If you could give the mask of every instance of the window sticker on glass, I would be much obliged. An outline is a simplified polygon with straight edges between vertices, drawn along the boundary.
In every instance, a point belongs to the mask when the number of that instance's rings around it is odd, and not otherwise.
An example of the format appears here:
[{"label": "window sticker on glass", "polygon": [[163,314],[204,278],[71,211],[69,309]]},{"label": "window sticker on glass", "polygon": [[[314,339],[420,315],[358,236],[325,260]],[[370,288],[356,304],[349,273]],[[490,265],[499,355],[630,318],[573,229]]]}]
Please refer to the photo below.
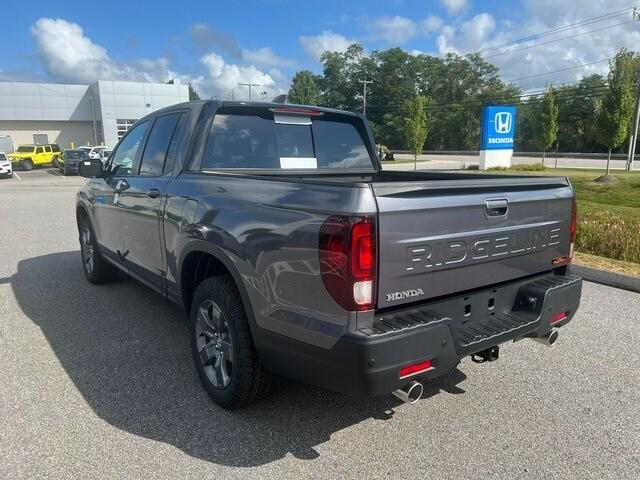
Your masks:
[{"label": "window sticker on glass", "polygon": [[308,158],[302,157],[280,157],[280,165],[282,169],[317,169],[317,161],[315,157]]}]

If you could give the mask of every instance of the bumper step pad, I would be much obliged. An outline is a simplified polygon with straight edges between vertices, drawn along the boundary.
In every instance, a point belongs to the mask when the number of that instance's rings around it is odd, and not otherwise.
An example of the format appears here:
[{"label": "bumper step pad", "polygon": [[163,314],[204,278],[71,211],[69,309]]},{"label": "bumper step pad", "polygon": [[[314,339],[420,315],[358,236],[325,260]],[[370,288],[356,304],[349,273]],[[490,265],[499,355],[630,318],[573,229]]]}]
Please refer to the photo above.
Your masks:
[{"label": "bumper step pad", "polygon": [[[567,294],[572,290],[570,297],[576,297],[575,302],[579,301],[579,293],[582,281],[581,277],[576,275],[547,275],[541,278],[484,290],[451,299],[387,314],[383,314],[376,318],[371,328],[360,330],[361,333],[369,337],[388,336],[405,333],[410,330],[429,328],[437,324],[447,324],[451,330],[458,354],[466,355],[524,335],[538,329],[545,330],[551,327],[542,324],[553,304],[562,303],[558,297]],[[459,314],[459,306],[475,296],[481,297],[481,304],[485,298],[502,297],[508,304],[507,308],[484,311],[469,318]],[[573,315],[578,305],[570,303]]]}]

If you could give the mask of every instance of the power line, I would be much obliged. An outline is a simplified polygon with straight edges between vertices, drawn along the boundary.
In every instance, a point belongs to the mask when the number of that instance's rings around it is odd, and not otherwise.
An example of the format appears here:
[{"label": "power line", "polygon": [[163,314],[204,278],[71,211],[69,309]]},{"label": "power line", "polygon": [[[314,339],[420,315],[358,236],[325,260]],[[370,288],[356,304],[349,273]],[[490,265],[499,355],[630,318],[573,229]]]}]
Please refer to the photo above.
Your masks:
[{"label": "power line", "polygon": [[[470,101],[454,102],[447,102],[429,105],[426,111],[440,111],[447,110],[456,112],[471,108],[476,108],[491,103],[497,103],[517,101],[521,101],[525,98],[530,97],[536,97],[545,92],[540,92],[535,95],[531,94],[507,96],[496,97],[481,99],[475,99]],[[561,90],[556,93],[556,100],[561,102],[579,99],[584,99],[597,98],[603,95],[607,89],[607,85],[602,85],[586,89],[578,94],[577,90],[581,87],[567,90]],[[402,106],[373,106],[369,109],[377,112],[400,113],[408,110],[408,106],[404,105]]]},{"label": "power line", "polygon": [[[532,91],[520,94],[492,96],[488,95],[481,99],[475,98],[468,100],[463,100],[460,102],[446,102],[432,103],[430,107],[447,106],[455,104],[472,103],[478,102],[495,101],[499,99],[512,100],[538,96],[545,93],[546,89],[542,87],[536,91]],[[560,84],[558,87],[554,87],[558,95],[564,95],[570,93],[575,93],[580,90],[586,93],[602,90],[606,90],[606,84],[593,86],[583,86],[579,85],[572,88],[562,88],[571,85],[579,84],[579,82]],[[389,103],[384,105],[374,105],[369,108],[380,109],[408,108],[405,103]]]},{"label": "power line", "polygon": [[551,71],[540,74],[533,75],[516,78],[515,79],[505,80],[505,83],[512,83],[521,80],[540,77],[547,76],[554,73],[562,72],[584,67],[599,63],[606,61],[610,61],[613,57],[602,59],[595,61],[569,67],[561,69]]},{"label": "power line", "polygon": [[474,52],[470,52],[467,54],[480,54],[489,51],[533,40],[558,33],[578,27],[614,18],[625,14],[632,10],[631,6],[623,9],[614,11],[571,24],[560,27],[536,34],[535,34],[508,42],[478,50]]},{"label": "power line", "polygon": [[564,40],[574,38],[585,35],[623,25],[636,22],[636,19],[631,20],[615,24],[605,26],[600,28],[578,33],[535,44],[522,47],[517,49],[511,50],[504,52],[497,53],[483,57],[486,59],[504,55],[506,55],[549,44]]}]

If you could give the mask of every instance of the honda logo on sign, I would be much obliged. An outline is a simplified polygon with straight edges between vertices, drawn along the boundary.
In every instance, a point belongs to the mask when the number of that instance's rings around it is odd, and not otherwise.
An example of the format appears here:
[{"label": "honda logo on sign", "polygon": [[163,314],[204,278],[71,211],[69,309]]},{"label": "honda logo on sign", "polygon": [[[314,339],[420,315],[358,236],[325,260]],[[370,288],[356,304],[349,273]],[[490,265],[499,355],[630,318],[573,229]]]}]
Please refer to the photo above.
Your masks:
[{"label": "honda logo on sign", "polygon": [[512,118],[510,112],[498,112],[494,118],[495,123],[496,133],[509,133],[511,130],[511,124]]},{"label": "honda logo on sign", "polygon": [[496,133],[504,134],[508,134],[511,130],[512,124],[512,114],[509,112],[499,112],[495,114],[494,120],[495,124],[495,129]]}]

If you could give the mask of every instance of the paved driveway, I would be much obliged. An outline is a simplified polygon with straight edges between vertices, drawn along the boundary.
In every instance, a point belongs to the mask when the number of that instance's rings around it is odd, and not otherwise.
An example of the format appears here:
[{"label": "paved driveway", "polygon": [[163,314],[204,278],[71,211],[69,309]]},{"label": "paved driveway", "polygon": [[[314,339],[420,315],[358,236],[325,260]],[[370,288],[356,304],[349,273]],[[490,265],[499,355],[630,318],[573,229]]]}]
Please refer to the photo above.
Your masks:
[{"label": "paved driveway", "polygon": [[527,340],[503,347],[500,361],[480,366],[465,359],[450,375],[426,387],[426,397],[416,406],[400,404],[392,395],[371,399],[353,399],[304,385],[280,381],[272,397],[252,408],[234,413],[219,409],[209,401],[191,364],[185,315],[146,288],[126,279],[104,287],[91,286],[83,279],[74,222],[74,193],[82,179],[37,171],[20,174],[21,179],[0,182],[0,478],[178,478],[182,479],[311,478],[422,478],[524,478],[640,478],[640,356],[639,327],[640,295],[586,283],[581,310],[552,349]]}]

